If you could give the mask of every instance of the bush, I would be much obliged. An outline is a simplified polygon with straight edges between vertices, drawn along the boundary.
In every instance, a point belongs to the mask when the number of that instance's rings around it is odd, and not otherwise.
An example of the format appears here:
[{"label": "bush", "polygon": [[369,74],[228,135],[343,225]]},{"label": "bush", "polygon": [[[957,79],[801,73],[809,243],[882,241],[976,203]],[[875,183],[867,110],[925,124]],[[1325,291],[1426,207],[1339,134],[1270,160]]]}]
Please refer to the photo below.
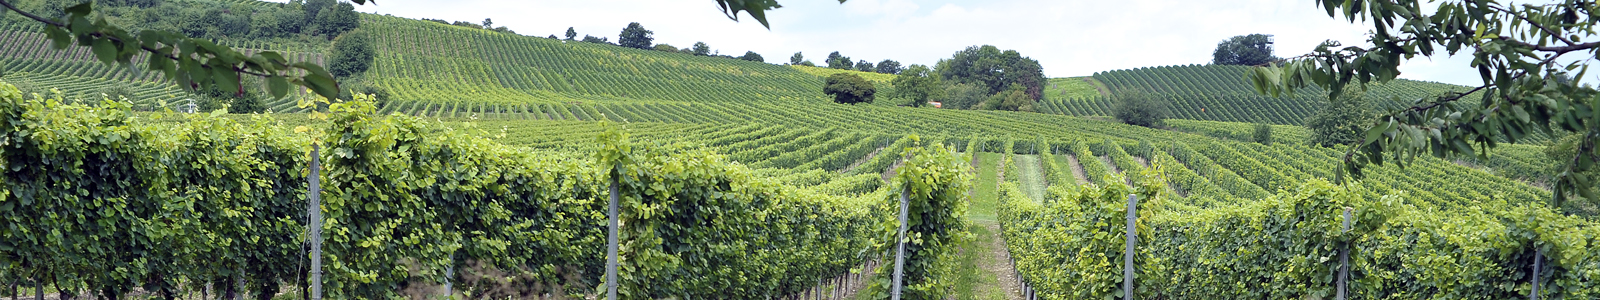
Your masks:
[{"label": "bush", "polygon": [[1331,100],[1329,104],[1305,121],[1305,126],[1312,132],[1311,139],[1312,144],[1330,147],[1337,145],[1347,145],[1361,142],[1364,137],[1362,132],[1376,119],[1376,114],[1364,96],[1364,92],[1357,87],[1347,89],[1339,98]]},{"label": "bush", "polygon": [[1266,145],[1270,145],[1272,142],[1272,136],[1271,129],[1270,125],[1262,123],[1254,124],[1254,128],[1252,136],[1252,141],[1262,144]]},{"label": "bush", "polygon": [[374,60],[375,54],[370,39],[366,33],[361,31],[356,31],[342,35],[336,39],[328,70],[334,77],[343,78],[362,73],[368,69]]},{"label": "bush", "polygon": [[1153,127],[1162,126],[1164,120],[1170,116],[1168,105],[1163,99],[1136,89],[1126,89],[1115,94],[1117,103],[1114,109],[1114,116],[1120,121],[1128,124],[1146,127]]}]

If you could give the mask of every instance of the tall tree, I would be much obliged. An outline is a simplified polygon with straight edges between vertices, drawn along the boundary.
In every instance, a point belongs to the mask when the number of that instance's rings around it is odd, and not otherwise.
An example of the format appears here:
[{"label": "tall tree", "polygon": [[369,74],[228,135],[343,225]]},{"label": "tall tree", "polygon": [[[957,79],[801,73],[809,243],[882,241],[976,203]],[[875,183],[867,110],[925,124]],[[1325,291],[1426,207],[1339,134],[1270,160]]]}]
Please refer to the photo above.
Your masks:
[{"label": "tall tree", "polygon": [[697,42],[691,47],[693,55],[702,56],[706,56],[711,55],[711,49],[707,43],[701,42]]},{"label": "tall tree", "polygon": [[[1346,151],[1336,180],[1361,179],[1367,163],[1382,163],[1385,157],[1406,158],[1429,154],[1436,157],[1473,156],[1486,160],[1488,151],[1503,141],[1525,141],[1532,132],[1576,131],[1582,138],[1573,154],[1558,161],[1563,170],[1556,175],[1551,205],[1564,208],[1573,196],[1600,203],[1596,179],[1586,175],[1600,160],[1600,91],[1581,81],[1600,48],[1600,42],[1579,40],[1593,36],[1593,29],[1600,21],[1600,1],[1568,1],[1540,4],[1502,4],[1495,1],[1458,0],[1429,2],[1437,7],[1432,13],[1423,10],[1418,0],[1369,0],[1361,2],[1317,1],[1332,16],[1340,15],[1350,21],[1361,19],[1375,26],[1366,46],[1342,47],[1332,40],[1285,64],[1254,68],[1247,77],[1258,91],[1274,95],[1288,94],[1301,87],[1316,85],[1329,93],[1329,99],[1337,98],[1350,83],[1386,82],[1400,75],[1399,65],[1411,59],[1430,59],[1441,53],[1454,55],[1463,50],[1471,51],[1471,66],[1478,69],[1482,84],[1470,90],[1421,99],[1404,108],[1381,115],[1364,132],[1362,142]],[[1562,56],[1581,52],[1577,59]]]},{"label": "tall tree", "polygon": [[889,98],[904,99],[908,106],[919,107],[926,106],[930,100],[943,98],[945,89],[928,67],[914,64],[896,76],[890,83],[894,87]]},{"label": "tall tree", "polygon": [[494,23],[491,18],[485,18],[481,23],[483,28],[494,28],[493,25]]},{"label": "tall tree", "polygon": [[623,29],[619,37],[618,43],[620,46],[639,49],[651,49],[653,41],[653,31],[647,30],[639,22],[632,22]]},{"label": "tall tree", "polygon": [[801,52],[798,52],[794,53],[790,58],[790,64],[793,65],[798,65],[805,61],[803,56]]},{"label": "tall tree", "polygon": [[1038,61],[1022,56],[1019,52],[1012,50],[1002,51],[992,45],[983,46],[972,46],[956,53],[949,59],[942,59],[936,64],[935,69],[945,82],[973,84],[985,88],[988,94],[998,93],[1014,85],[1022,86],[1024,93],[1034,100],[1042,98],[1044,78]]},{"label": "tall tree", "polygon": [[872,63],[865,60],[859,60],[855,65],[855,70],[863,72],[874,72],[874,66]]},{"label": "tall tree", "polygon": [[325,35],[328,39],[332,39],[359,26],[359,13],[355,11],[353,5],[347,2],[343,2],[336,5],[325,8],[322,12],[318,13],[315,26],[317,30],[317,34]]},{"label": "tall tree", "polygon": [[871,103],[874,99],[876,91],[874,85],[857,75],[848,73],[836,73],[826,78],[824,89],[824,93],[834,97],[834,102],[844,104]]},{"label": "tall tree", "polygon": [[1235,36],[1227,40],[1218,43],[1213,54],[1213,64],[1224,65],[1245,65],[1250,66],[1263,65],[1276,59],[1273,55],[1273,40],[1271,35],[1258,34]]},{"label": "tall tree", "polygon": [[569,27],[565,33],[565,36],[567,40],[573,40],[576,38],[577,34],[574,27]]},{"label": "tall tree", "polygon": [[764,62],[764,58],[760,55],[752,51],[748,51],[742,56],[738,59],[749,61],[760,62]]},{"label": "tall tree", "polygon": [[837,51],[833,51],[835,52],[830,53],[828,57],[825,61],[829,68],[836,69],[850,69],[853,65],[852,60],[848,57],[844,56]]},{"label": "tall tree", "polygon": [[876,72],[886,74],[899,74],[905,70],[898,61],[887,59],[878,63],[876,67]]}]

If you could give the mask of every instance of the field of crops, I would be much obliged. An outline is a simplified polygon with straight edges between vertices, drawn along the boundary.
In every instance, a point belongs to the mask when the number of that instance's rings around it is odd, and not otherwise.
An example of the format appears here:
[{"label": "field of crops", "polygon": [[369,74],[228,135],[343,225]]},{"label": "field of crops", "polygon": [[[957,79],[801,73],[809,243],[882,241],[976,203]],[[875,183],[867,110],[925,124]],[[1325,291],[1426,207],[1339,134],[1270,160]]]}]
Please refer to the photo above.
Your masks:
[{"label": "field of crops", "polygon": [[[1318,89],[1308,88],[1298,91],[1292,96],[1281,98],[1260,95],[1243,79],[1247,67],[1218,65],[1187,65],[1183,66],[1168,66],[1098,72],[1092,78],[1103,84],[1113,93],[1128,90],[1138,90],[1168,100],[1174,117],[1184,119],[1297,125],[1327,103],[1326,94]],[[1439,83],[1399,79],[1392,82],[1369,86],[1366,97],[1377,102],[1380,110],[1386,110],[1419,98],[1436,95],[1448,91],[1465,91],[1471,88]],[[1040,105],[1048,113],[1083,116],[1096,115],[1111,115],[1112,97],[1083,93],[1051,98],[1048,92],[1045,102]]]},{"label": "field of crops", "polygon": [[[51,51],[34,32],[0,29],[0,61],[8,72],[0,80],[59,89],[65,98],[89,98],[108,85],[126,85],[137,94],[129,107],[56,106],[23,100],[0,83],[0,145],[4,176],[0,219],[26,228],[0,232],[0,280],[50,277],[52,289],[117,293],[221,288],[275,292],[305,282],[296,272],[305,262],[312,145],[316,145],[327,242],[326,282],[332,298],[392,298],[454,280],[460,290],[485,291],[505,282],[578,297],[593,296],[602,279],[607,195],[622,195],[623,290],[634,298],[784,298],[807,292],[889,253],[899,196],[905,191],[918,218],[918,244],[916,293],[939,294],[953,269],[946,254],[974,216],[996,228],[1019,279],[1045,299],[1114,299],[1120,276],[1123,198],[1138,194],[1139,298],[1179,299],[1234,298],[1326,299],[1334,248],[1355,247],[1356,294],[1383,299],[1506,298],[1527,293],[1528,278],[1547,278],[1546,295],[1584,300],[1600,296],[1600,234],[1594,205],[1573,202],[1563,215],[1548,207],[1541,148],[1508,144],[1485,161],[1420,158],[1405,165],[1373,166],[1364,180],[1339,187],[1327,183],[1344,150],[1307,146],[1307,131],[1295,125],[1326,101],[1313,89],[1284,100],[1254,95],[1235,66],[1179,66],[1103,72],[1090,77],[1050,79],[1040,113],[833,104],[820,93],[822,77],[838,70],[785,66],[514,35],[386,16],[363,15],[362,28],[375,36],[379,58],[363,79],[393,94],[383,108],[355,102],[333,104],[328,119],[313,119],[290,98],[269,103],[275,114],[218,116],[127,112],[178,102],[185,95],[155,74],[138,74],[93,62],[85,50]],[[1165,130],[1075,116],[1109,115],[1109,92],[1139,89],[1171,100],[1176,117]],[[1367,95],[1386,99],[1422,97],[1460,87],[1425,82],[1403,81],[1374,87]],[[1251,122],[1275,124],[1272,144],[1249,143]],[[1359,219],[1351,232],[1332,229],[1347,206]],[[1523,273],[1537,255],[1550,258],[1544,274]],[[304,51],[296,59],[321,62],[318,51]],[[272,45],[241,43],[235,48],[272,49]]]}]

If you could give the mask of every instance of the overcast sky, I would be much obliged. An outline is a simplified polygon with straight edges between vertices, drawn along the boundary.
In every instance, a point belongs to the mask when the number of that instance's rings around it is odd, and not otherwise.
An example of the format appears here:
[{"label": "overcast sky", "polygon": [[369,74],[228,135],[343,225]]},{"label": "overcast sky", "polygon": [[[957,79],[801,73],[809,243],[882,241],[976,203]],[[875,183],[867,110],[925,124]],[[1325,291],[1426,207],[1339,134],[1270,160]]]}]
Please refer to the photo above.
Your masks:
[{"label": "overcast sky", "polygon": [[[1099,71],[1166,65],[1207,64],[1217,43],[1232,36],[1256,33],[1276,35],[1276,56],[1287,57],[1307,53],[1323,40],[1334,39],[1347,45],[1363,44],[1370,26],[1331,18],[1311,0],[1156,0],[1134,1],[1034,0],[851,0],[843,4],[830,0],[779,0],[786,7],[769,12],[770,31],[753,20],[729,21],[710,0],[455,0],[380,0],[377,4],[357,5],[360,11],[414,18],[429,18],[477,22],[492,17],[496,26],[506,26],[522,35],[561,35],[572,26],[580,35],[608,36],[613,42],[628,22],[639,22],[654,33],[655,42],[685,47],[702,40],[723,54],[738,56],[749,50],[763,55],[768,62],[785,63],[794,52],[803,52],[806,58],[820,64],[832,50],[857,60],[879,61],[890,58],[908,64],[932,64],[968,46],[985,44],[1018,51],[1041,62],[1047,77],[1087,76]],[[1402,66],[1403,78],[1469,85],[1480,83],[1475,71],[1467,67],[1468,59],[1448,58],[1431,61],[1419,58]]]}]

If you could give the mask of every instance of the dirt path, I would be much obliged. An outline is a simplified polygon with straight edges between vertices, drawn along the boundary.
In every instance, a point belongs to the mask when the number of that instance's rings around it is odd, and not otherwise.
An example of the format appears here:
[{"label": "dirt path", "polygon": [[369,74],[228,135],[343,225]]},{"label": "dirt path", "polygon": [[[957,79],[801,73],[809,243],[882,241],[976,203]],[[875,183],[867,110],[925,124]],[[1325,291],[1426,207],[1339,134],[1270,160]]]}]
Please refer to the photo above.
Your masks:
[{"label": "dirt path", "polygon": [[1073,177],[1076,179],[1078,184],[1086,184],[1090,182],[1085,175],[1086,173],[1084,169],[1077,158],[1074,155],[1068,154],[1064,156],[1068,159],[1068,161]]}]

